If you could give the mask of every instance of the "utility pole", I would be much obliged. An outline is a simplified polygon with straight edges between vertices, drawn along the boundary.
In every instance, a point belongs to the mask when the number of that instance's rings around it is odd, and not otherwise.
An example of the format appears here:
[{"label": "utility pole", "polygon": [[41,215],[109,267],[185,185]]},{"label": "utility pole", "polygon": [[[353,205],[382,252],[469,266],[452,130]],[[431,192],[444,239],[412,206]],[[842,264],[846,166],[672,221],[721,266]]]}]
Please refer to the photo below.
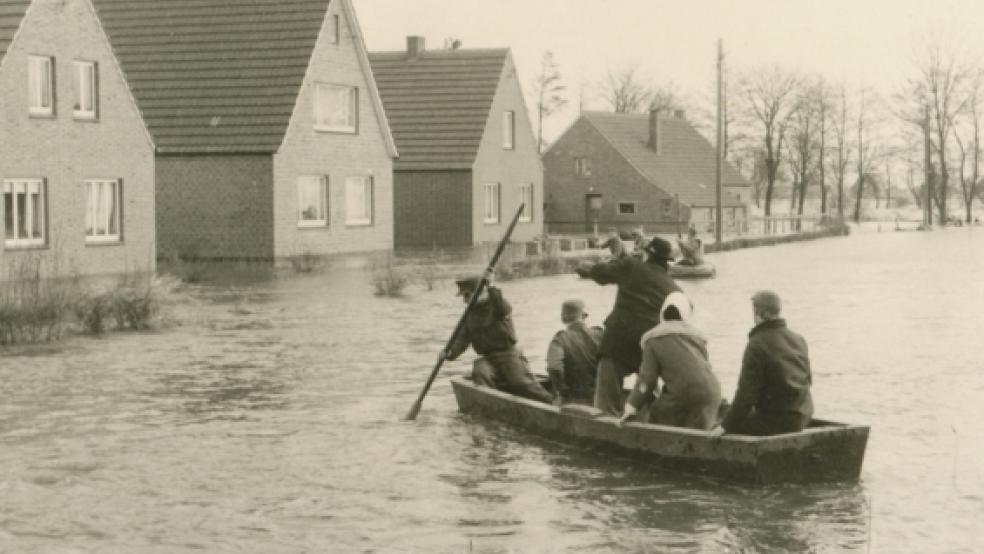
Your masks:
[{"label": "utility pole", "polygon": [[723,241],[722,237],[723,219],[723,188],[722,184],[723,166],[723,104],[723,41],[719,38],[718,42],[717,63],[717,121],[716,144],[716,171],[715,180],[716,190],[715,241],[720,245]]},{"label": "utility pole", "polygon": [[933,224],[932,197],[933,199],[933,171],[931,155],[929,109],[928,103],[924,103],[924,119],[923,123],[924,143],[924,156],[925,178],[924,190],[925,196],[925,209],[924,224],[930,229]]}]

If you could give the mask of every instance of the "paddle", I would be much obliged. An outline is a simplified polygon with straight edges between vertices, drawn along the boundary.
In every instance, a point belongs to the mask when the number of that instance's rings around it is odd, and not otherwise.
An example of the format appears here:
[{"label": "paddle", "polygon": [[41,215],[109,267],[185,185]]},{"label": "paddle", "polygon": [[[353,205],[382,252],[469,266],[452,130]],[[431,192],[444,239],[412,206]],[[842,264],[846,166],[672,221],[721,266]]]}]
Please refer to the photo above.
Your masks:
[{"label": "paddle", "polygon": [[[521,204],[507,229],[487,267],[483,277],[469,299],[468,303],[448,341],[442,352],[447,352],[451,347],[463,327],[467,317],[482,292],[488,284],[488,280],[486,276],[492,273],[523,211],[525,204]],[[421,392],[407,415],[406,420],[415,420],[421,408],[423,400],[430,388],[445,359],[442,354],[433,368]]]}]

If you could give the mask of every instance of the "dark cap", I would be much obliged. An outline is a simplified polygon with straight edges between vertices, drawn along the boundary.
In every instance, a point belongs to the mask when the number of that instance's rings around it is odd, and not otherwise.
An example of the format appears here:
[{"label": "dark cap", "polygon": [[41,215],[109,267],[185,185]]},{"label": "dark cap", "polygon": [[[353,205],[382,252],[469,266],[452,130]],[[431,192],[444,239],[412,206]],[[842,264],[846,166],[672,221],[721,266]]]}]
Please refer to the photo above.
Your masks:
[{"label": "dark cap", "polygon": [[781,310],[781,299],[776,293],[770,290],[762,290],[755,293],[751,299],[754,307],[774,315],[778,315]]},{"label": "dark cap", "polygon": [[650,242],[643,247],[644,250],[658,260],[673,260],[672,245],[667,241],[659,237],[654,237]]},{"label": "dark cap", "polygon": [[586,315],[584,302],[578,299],[568,299],[563,302],[562,307],[562,315],[571,315],[577,317]]},{"label": "dark cap", "polygon": [[480,276],[468,276],[457,279],[456,283],[459,289],[457,295],[460,296],[468,296],[476,289],[477,289],[482,279]]}]

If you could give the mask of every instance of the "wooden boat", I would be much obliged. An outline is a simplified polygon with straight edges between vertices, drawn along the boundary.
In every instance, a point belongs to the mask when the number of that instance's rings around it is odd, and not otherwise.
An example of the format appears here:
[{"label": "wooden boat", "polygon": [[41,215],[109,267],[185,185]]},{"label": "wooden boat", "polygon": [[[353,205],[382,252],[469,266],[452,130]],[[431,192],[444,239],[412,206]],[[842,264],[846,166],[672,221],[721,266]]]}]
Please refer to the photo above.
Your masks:
[{"label": "wooden boat", "polygon": [[676,279],[698,279],[714,277],[716,270],[714,265],[706,262],[699,265],[683,265],[679,264],[671,265],[669,269],[670,276]]},{"label": "wooden boat", "polygon": [[616,426],[617,419],[588,406],[576,405],[555,406],[522,398],[490,388],[478,386],[468,379],[457,377],[451,380],[460,411],[501,421],[544,436],[635,458],[660,467],[735,481],[756,483],[821,482],[855,481],[859,478],[869,432],[868,426],[850,425],[814,419],[809,427],[801,432],[762,437],[731,435],[713,437],[704,431],[629,421],[621,427]]}]

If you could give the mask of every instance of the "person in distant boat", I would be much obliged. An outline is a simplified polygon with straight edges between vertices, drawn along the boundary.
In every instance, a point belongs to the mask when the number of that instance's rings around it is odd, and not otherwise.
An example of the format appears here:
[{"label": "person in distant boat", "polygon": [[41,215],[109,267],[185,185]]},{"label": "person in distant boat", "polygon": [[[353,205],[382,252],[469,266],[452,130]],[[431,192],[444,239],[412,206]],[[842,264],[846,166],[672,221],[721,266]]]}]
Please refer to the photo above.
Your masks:
[{"label": "person in distant boat", "polygon": [[634,246],[632,255],[641,258],[643,257],[643,250],[647,243],[644,232],[644,228],[641,226],[631,231],[631,236]]},{"label": "person in distant boat", "polygon": [[[512,308],[504,298],[500,289],[490,285],[483,290],[476,303],[468,314],[460,333],[456,336],[450,348],[438,355],[448,360],[456,360],[470,345],[479,356],[474,362],[472,376],[476,384],[495,388],[520,396],[549,403],[553,396],[543,388],[530,372],[527,359],[516,347],[516,336],[511,316]],[[458,294],[467,303],[483,277],[467,277],[456,281],[459,289]],[[491,282],[492,273],[488,272],[485,277]]]},{"label": "person in distant boat", "polygon": [[611,257],[617,259],[629,255],[625,248],[624,244],[621,239],[618,229],[614,227],[610,227],[608,230],[608,239],[600,245],[600,248],[608,248],[611,254]]},{"label": "person in distant boat", "polygon": [[697,235],[697,231],[695,227],[691,226],[688,231],[688,238],[682,242],[678,240],[678,244],[681,254],[681,259],[678,263],[679,265],[696,266],[703,264],[704,262],[703,244],[701,239]]},{"label": "person in distant boat", "polygon": [[716,435],[727,433],[754,435],[768,435],[800,431],[809,424],[814,410],[811,394],[812,376],[806,340],[788,328],[785,320],[781,316],[781,298],[773,291],[759,291],[751,298],[755,325],[749,334],[749,340],[745,350],[737,389],[730,410],[721,425],[711,431]]},{"label": "person in distant boat", "polygon": [[601,327],[588,327],[585,322],[587,315],[582,301],[577,299],[563,301],[561,312],[561,320],[567,327],[555,334],[548,348],[546,358],[547,372],[553,384],[555,396],[554,400],[556,404],[571,403],[592,404],[597,373],[598,350],[603,332]]},{"label": "person in distant boat", "polygon": [[[704,430],[711,430],[718,423],[718,409],[721,403],[721,391],[719,382],[711,370],[705,336],[691,324],[693,309],[691,302],[682,292],[672,292],[667,297],[661,309],[661,322],[641,337],[642,359],[637,380],[627,400],[620,423],[634,416],[650,402],[647,420],[651,423]],[[663,384],[661,393],[658,388],[660,379]]]},{"label": "person in distant boat", "polygon": [[594,402],[596,408],[615,416],[620,415],[623,406],[622,383],[625,376],[638,371],[642,355],[640,341],[642,334],[660,322],[660,310],[667,295],[680,289],[668,273],[668,261],[672,259],[672,248],[669,242],[659,237],[655,237],[643,247],[641,259],[634,256],[599,263],[589,267],[579,267],[576,271],[581,277],[590,278],[600,285],[616,284],[618,288],[614,308],[605,321],[605,328],[600,346]]}]

